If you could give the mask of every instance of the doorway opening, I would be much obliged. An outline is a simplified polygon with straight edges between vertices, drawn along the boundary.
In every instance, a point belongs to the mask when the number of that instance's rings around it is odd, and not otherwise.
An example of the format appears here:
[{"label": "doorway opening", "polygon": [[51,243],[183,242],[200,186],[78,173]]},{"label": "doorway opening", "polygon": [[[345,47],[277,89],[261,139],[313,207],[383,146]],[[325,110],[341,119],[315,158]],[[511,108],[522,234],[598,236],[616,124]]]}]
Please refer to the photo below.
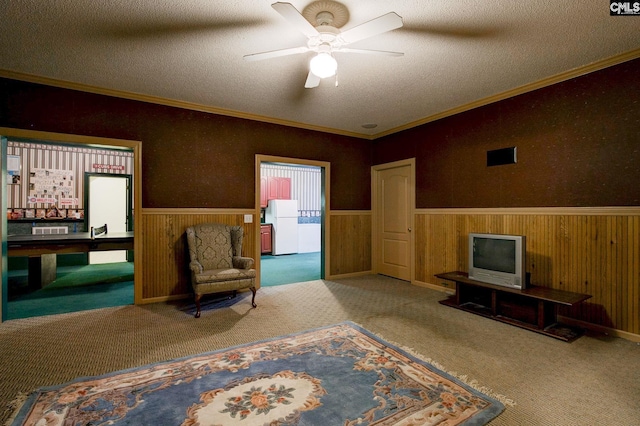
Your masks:
[{"label": "doorway opening", "polygon": [[256,159],[256,195],[260,221],[260,244],[257,255],[260,286],[272,286],[302,282],[325,278],[327,227],[326,219],[328,194],[328,173],[329,163],[297,159],[264,156],[258,155]]},{"label": "doorway opening", "polygon": [[[18,185],[6,185],[6,175],[2,185],[4,205],[8,213],[2,224],[2,307],[1,316],[3,320],[70,312],[112,306],[132,304],[141,296],[141,265],[134,261],[140,259],[141,251],[132,249],[135,244],[132,218],[139,213],[141,185],[132,178],[139,173],[140,142],[14,129],[1,128],[0,133],[3,137],[2,165],[6,164],[8,154],[20,165]],[[85,170],[120,170],[127,181],[127,213],[128,239],[123,247],[127,249],[125,261],[106,265],[89,265],[87,251],[76,247],[56,250],[53,254],[41,255],[37,252],[26,255],[13,248],[12,238],[29,238],[33,234],[64,233],[71,240],[78,240],[88,229],[89,206],[86,202],[88,185],[83,178]],[[32,271],[45,271],[45,264],[52,281],[31,280]],[[25,298],[10,296],[10,278],[13,285],[22,280],[21,296],[30,296]],[[48,257],[55,258],[51,266]],[[18,300],[25,306],[15,305]],[[127,287],[123,291],[115,287]],[[104,244],[97,250],[103,250]]]},{"label": "doorway opening", "polygon": [[[132,176],[127,174],[85,173],[85,198],[87,207],[85,221],[86,227],[85,231],[107,225],[107,231],[120,233],[130,231],[131,215],[131,186]],[[132,261],[126,250],[108,250],[110,251],[89,252],[89,264],[102,264]]]}]

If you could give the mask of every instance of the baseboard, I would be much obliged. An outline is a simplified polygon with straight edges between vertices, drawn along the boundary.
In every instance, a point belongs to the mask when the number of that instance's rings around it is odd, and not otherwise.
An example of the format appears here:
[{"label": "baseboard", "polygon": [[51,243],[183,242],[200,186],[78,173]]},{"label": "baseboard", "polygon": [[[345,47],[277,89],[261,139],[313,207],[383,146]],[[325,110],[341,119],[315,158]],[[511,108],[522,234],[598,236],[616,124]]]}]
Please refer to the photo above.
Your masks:
[{"label": "baseboard", "polygon": [[[156,303],[169,302],[178,300],[193,299],[194,295],[192,293],[183,294],[157,297],[143,299],[138,305],[142,305]],[[238,290],[238,293],[247,292],[251,290],[246,288]]]},{"label": "baseboard", "polygon": [[599,325],[559,315],[558,316],[558,321],[571,326],[580,327],[596,333],[601,333],[605,335],[610,336],[622,338],[634,342],[640,343],[640,335],[638,334],[612,328]]},{"label": "baseboard", "polygon": [[[640,343],[640,335],[625,331],[599,325],[559,315],[558,321],[567,325],[579,327],[598,333],[610,336],[622,338],[634,342]],[[140,305],[187,299],[192,297],[191,293],[190,294],[176,295],[148,298],[142,300]],[[411,284],[450,294],[455,294],[455,289],[447,288],[437,285],[415,280]],[[331,280],[336,279],[347,278],[371,275],[373,271],[364,271],[354,273],[335,275],[325,278]]]}]

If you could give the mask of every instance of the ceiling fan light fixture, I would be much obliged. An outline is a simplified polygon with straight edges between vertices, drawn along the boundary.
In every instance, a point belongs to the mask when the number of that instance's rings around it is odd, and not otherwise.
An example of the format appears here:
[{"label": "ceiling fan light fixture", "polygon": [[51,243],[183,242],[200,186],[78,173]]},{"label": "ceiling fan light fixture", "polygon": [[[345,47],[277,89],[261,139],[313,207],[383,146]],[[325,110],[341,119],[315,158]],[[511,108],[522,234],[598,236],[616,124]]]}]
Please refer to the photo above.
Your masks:
[{"label": "ceiling fan light fixture", "polygon": [[337,70],[337,61],[328,53],[324,52],[320,52],[310,60],[310,70],[313,74],[322,79],[335,75]]}]

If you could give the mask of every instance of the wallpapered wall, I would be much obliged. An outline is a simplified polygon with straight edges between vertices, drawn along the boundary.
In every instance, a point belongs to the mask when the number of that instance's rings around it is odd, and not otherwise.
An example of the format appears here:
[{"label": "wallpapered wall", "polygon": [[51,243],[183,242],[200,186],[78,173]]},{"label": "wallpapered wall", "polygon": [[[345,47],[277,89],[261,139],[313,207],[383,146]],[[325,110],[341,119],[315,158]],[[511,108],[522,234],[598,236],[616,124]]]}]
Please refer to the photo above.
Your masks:
[{"label": "wallpapered wall", "polygon": [[[631,61],[443,119],[373,141],[373,162],[379,164],[411,157],[416,157],[416,207],[422,208],[558,207],[633,206],[640,205],[640,100],[640,58]],[[517,164],[487,167],[487,151],[517,146]]]},{"label": "wallpapered wall", "polygon": [[28,141],[8,140],[7,156],[20,164],[18,174],[14,173],[7,187],[7,208],[11,210],[12,216],[8,219],[20,219],[25,216],[38,215],[55,205],[64,217],[71,217],[75,214],[81,215],[84,209],[84,177],[86,173],[133,174],[133,151],[92,148],[84,146],[74,146],[51,144],[38,141]]},{"label": "wallpapered wall", "polygon": [[331,186],[331,209],[357,210],[370,208],[370,177],[371,141],[356,138],[207,113],[24,82],[0,77],[0,126],[68,134],[104,137],[142,142],[142,208],[253,208],[255,201],[255,154],[331,162]]},{"label": "wallpapered wall", "polygon": [[[640,58],[521,95],[372,141],[145,103],[0,78],[0,126],[143,141],[142,206],[152,208],[251,208],[254,203],[255,154],[264,154],[331,162],[331,209],[366,210],[371,208],[370,165],[416,157],[416,208],[603,206],[640,204],[638,130],[640,123]],[[510,147],[518,147],[518,164],[486,168],[486,150]]]}]

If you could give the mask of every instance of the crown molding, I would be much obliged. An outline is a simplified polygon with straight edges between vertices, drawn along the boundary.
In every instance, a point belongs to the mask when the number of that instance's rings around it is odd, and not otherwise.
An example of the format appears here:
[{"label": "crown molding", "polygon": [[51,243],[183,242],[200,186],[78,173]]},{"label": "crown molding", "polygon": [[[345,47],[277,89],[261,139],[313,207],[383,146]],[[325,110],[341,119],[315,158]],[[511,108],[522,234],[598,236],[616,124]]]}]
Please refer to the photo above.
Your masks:
[{"label": "crown molding", "polygon": [[435,121],[493,103],[597,71],[635,59],[640,58],[640,48],[602,60],[497,94],[462,105],[386,131],[371,135],[359,133],[259,115],[183,101],[125,91],[105,88],[14,71],[0,69],[0,77],[56,87],[115,97],[213,114],[232,117],[338,135],[363,139],[373,140]]},{"label": "crown molding", "polygon": [[636,49],[631,51],[564,72],[547,78],[512,89],[501,93],[468,103],[416,121],[382,132],[375,134],[371,139],[376,139],[406,130],[464,112],[493,103],[546,87],[594,72],[635,59],[640,58],[640,49]]},{"label": "crown molding", "polygon": [[178,108],[195,111],[261,122],[314,131],[364,139],[370,138],[368,135],[304,123],[226,109],[190,102],[165,98],[133,92],[112,89],[57,79],[9,70],[0,69],[0,77],[38,84],[119,98]]}]

